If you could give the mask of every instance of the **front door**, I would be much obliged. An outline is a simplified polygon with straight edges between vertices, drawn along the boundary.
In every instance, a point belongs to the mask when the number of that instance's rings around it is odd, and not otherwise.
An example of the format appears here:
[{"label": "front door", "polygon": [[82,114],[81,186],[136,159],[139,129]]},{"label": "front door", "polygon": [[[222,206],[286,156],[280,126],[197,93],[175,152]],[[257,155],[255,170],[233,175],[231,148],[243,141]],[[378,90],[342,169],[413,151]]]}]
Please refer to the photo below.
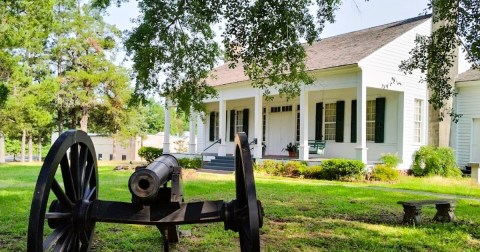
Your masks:
[{"label": "front door", "polygon": [[473,125],[471,153],[471,161],[474,162],[480,162],[480,118],[475,118],[477,119],[473,119]]},{"label": "front door", "polygon": [[292,111],[286,112],[278,112],[269,114],[268,127],[268,141],[266,149],[266,155],[288,155],[288,152],[284,151],[282,153],[282,149],[286,147],[290,142],[294,143],[294,126],[295,122]]}]

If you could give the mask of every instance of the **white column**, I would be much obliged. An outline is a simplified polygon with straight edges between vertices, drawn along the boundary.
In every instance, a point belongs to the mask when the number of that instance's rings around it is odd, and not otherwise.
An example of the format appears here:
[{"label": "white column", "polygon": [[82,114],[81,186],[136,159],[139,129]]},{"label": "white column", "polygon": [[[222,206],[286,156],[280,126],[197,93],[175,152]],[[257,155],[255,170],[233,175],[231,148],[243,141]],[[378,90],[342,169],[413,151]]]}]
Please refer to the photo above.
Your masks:
[{"label": "white column", "polygon": [[262,133],[263,125],[263,97],[259,90],[259,92],[255,97],[254,119],[255,124],[254,125],[254,138],[258,139],[257,140],[257,142],[254,147],[254,151],[253,156],[256,158],[262,158],[262,149],[263,131]]},{"label": "white column", "polygon": [[200,154],[205,148],[206,147],[205,144],[206,139],[205,138],[205,123],[204,118],[205,120],[205,116],[203,113],[201,113],[196,116],[197,121],[197,149]]},{"label": "white column", "polygon": [[165,154],[169,154],[170,152],[170,106],[167,100],[166,100],[165,104],[166,104],[165,108],[165,112],[164,117],[165,117],[164,122],[164,134],[163,153]]},{"label": "white column", "polygon": [[[309,129],[308,128],[308,110],[309,106],[308,105],[309,101],[308,96],[308,91],[304,90],[303,90],[300,95],[300,132],[299,159],[302,160],[308,160],[309,158],[308,134]],[[294,110],[295,112],[296,114],[296,110]]]},{"label": "white column", "polygon": [[367,162],[367,158],[366,135],[366,115],[367,97],[367,93],[366,86],[360,81],[357,87],[357,140],[356,155],[356,159],[361,161],[366,164]]},{"label": "white column", "polygon": [[195,127],[196,115],[192,108],[192,110],[190,112],[190,122],[189,129],[190,133],[189,140],[189,154],[194,154],[196,153],[196,149],[195,136],[196,135],[195,131]]},{"label": "white column", "polygon": [[218,155],[221,156],[226,156],[226,140],[225,136],[226,130],[226,101],[222,99],[219,102],[219,139],[221,139],[221,143],[219,144],[218,151]]}]

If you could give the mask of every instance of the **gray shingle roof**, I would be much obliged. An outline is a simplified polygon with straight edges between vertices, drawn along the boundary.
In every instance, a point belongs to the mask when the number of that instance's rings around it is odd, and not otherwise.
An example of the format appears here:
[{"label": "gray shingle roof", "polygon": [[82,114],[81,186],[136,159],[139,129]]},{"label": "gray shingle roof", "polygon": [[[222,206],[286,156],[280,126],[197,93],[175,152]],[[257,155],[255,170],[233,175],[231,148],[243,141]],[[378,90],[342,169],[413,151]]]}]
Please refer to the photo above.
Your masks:
[{"label": "gray shingle roof", "polygon": [[[364,58],[414,27],[426,21],[432,15],[426,15],[361,30],[326,38],[313,43],[311,46],[307,46],[307,56],[306,65],[308,70],[316,70],[355,64]],[[248,77],[244,75],[243,69],[240,62],[235,69],[228,68],[228,64],[222,65],[214,69],[215,80],[211,78],[206,81],[212,86],[216,86],[235,83],[248,80]]]},{"label": "gray shingle roof", "polygon": [[471,69],[462,73],[457,77],[456,82],[462,82],[471,81],[480,80],[480,70],[476,69]]}]

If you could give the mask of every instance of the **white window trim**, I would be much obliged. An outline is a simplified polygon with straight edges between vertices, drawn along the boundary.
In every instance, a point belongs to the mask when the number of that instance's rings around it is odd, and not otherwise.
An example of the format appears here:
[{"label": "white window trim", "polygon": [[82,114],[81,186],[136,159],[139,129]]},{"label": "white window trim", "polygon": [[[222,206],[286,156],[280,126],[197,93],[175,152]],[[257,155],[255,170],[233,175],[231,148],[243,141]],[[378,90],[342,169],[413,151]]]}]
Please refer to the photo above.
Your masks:
[{"label": "white window trim", "polygon": [[[335,128],[336,126],[336,103],[334,102],[332,103],[326,103],[324,106],[324,130],[324,139],[327,140],[335,140],[336,136]],[[327,121],[327,110],[333,110],[333,116],[334,120],[332,121]],[[333,125],[334,130],[333,134],[331,134],[327,135],[327,125],[331,127]],[[335,108],[333,109],[326,108],[329,107],[332,106]]]}]

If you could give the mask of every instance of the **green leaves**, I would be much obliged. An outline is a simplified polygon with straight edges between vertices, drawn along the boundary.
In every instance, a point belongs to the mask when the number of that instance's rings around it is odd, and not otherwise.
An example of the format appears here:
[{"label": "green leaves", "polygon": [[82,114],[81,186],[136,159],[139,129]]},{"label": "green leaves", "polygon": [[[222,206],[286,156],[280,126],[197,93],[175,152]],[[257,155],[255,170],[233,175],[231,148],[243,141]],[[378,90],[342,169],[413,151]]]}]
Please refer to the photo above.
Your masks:
[{"label": "green leaves", "polygon": [[[206,81],[214,66],[222,60],[226,60],[230,67],[243,67],[245,74],[253,81],[253,85],[263,89],[268,96],[269,87],[276,87],[283,94],[290,98],[299,94],[301,82],[308,84],[313,81],[307,74],[305,65],[306,53],[302,42],[312,43],[319,35],[326,21],[333,22],[333,13],[340,3],[340,0],[316,1],[319,6],[317,18],[310,13],[311,1],[306,0],[292,1],[269,1],[265,0],[251,1],[224,1],[220,0],[208,1],[168,1],[142,0],[139,4],[142,15],[137,21],[138,26],[127,35],[126,48],[132,56],[136,78],[136,94],[141,97],[151,92],[157,92],[173,101],[184,113],[189,114],[191,106],[196,110],[203,110],[203,100],[216,94]],[[222,35],[222,44],[217,44],[214,40],[215,35],[212,25],[225,25]],[[98,1],[104,3],[110,1]]]}]

